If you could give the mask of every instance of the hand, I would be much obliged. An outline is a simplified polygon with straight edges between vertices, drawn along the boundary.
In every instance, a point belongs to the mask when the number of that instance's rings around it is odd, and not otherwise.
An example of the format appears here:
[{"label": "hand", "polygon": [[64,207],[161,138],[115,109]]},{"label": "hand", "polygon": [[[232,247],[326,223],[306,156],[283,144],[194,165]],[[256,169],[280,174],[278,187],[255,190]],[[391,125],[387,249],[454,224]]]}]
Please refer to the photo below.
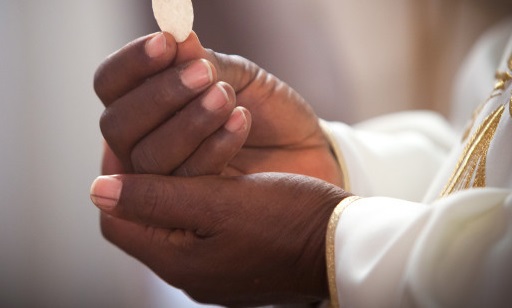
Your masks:
[{"label": "hand", "polygon": [[135,41],[108,58],[99,68],[95,77],[95,89],[106,107],[100,123],[104,135],[108,144],[105,148],[103,173],[124,173],[129,172],[186,175],[194,175],[191,170],[196,170],[203,174],[218,174],[223,170],[227,162],[237,153],[247,137],[250,125],[250,115],[247,110],[241,107],[235,107],[235,93],[231,86],[223,82],[216,82],[217,77],[215,68],[207,60],[197,60],[187,61],[179,55],[176,44],[169,34],[156,34]]},{"label": "hand", "polygon": [[[318,124],[318,119],[311,109],[300,96],[287,85],[247,60],[236,56],[227,56],[203,49],[195,35],[191,35],[184,43],[176,45],[171,37],[165,34],[167,49],[157,57],[151,57],[148,51],[148,42],[154,35],[136,40],[107,59],[96,74],[95,87],[98,95],[107,107],[101,122],[102,130],[108,143],[126,170],[147,173],[186,175],[216,174],[237,175],[269,171],[289,172],[313,176],[341,186],[341,174]],[[205,92],[209,92],[219,79],[231,85],[239,107],[234,109],[234,98],[231,106],[214,115],[203,108],[197,107]],[[213,78],[206,86],[193,90],[183,84],[180,75],[187,66],[197,63],[197,59],[206,59],[210,66]],[[225,130],[225,120],[236,122],[236,114],[241,124],[236,133]],[[104,159],[105,173],[122,173],[111,168],[112,160]],[[231,88],[224,84],[229,94]],[[174,113],[184,107],[178,114]]]},{"label": "hand", "polygon": [[197,301],[232,306],[246,306],[285,303],[304,303],[322,300],[328,298],[325,258],[325,232],[329,218],[335,206],[347,195],[342,189],[317,179],[298,175],[271,173],[264,173],[237,177],[226,177],[216,176],[183,178],[151,175],[124,175],[98,178],[93,185],[91,192],[93,201],[102,211],[102,231],[106,238],[147,265],[170,284],[184,290]]}]

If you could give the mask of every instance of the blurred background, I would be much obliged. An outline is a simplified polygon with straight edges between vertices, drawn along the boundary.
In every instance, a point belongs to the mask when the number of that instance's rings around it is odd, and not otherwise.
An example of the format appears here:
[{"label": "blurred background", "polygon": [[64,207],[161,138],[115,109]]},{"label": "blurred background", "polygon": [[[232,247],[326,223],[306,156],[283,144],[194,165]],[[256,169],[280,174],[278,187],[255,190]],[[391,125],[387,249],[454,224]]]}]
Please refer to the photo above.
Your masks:
[{"label": "blurred background", "polygon": [[[161,282],[143,266],[105,241],[99,231],[97,210],[89,200],[89,185],[99,173],[102,138],[97,123],[103,108],[92,89],[92,79],[96,68],[106,56],[136,37],[156,31],[149,0],[68,1],[62,0],[0,0],[0,267],[0,307],[189,307],[191,303]],[[470,47],[483,31],[511,13],[510,1],[444,0],[194,0],[196,15],[195,29],[206,46],[222,52],[239,54],[251,59],[293,86],[309,101],[322,118],[353,123],[380,114],[407,109],[432,109],[447,115],[454,75]]]}]

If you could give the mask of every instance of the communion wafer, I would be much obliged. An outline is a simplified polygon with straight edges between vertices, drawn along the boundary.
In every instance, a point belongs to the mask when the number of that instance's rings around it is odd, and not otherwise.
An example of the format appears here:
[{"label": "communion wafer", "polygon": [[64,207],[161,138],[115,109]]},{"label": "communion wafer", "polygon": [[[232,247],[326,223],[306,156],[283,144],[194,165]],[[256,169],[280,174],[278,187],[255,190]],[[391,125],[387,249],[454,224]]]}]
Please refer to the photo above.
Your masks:
[{"label": "communion wafer", "polygon": [[172,34],[177,42],[184,42],[190,34],[192,30],[194,15],[192,1],[190,0],[152,0],[152,5],[155,18],[161,30]]}]

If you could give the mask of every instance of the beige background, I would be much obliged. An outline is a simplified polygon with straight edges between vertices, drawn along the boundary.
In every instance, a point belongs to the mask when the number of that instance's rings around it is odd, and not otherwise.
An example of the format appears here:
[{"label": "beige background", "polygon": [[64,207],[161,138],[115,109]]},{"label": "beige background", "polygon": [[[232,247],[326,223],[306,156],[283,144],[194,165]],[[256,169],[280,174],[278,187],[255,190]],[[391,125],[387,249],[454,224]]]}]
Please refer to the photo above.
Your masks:
[{"label": "beige background", "polygon": [[447,114],[453,80],[456,71],[470,47],[483,31],[512,12],[512,6],[510,0],[375,0],[371,1],[343,0],[258,0],[195,1],[197,15],[196,30],[201,34],[206,45],[229,52],[242,54],[260,64],[298,89],[315,108],[320,116],[329,119],[343,120],[351,123],[381,114],[406,109],[434,109]]}]

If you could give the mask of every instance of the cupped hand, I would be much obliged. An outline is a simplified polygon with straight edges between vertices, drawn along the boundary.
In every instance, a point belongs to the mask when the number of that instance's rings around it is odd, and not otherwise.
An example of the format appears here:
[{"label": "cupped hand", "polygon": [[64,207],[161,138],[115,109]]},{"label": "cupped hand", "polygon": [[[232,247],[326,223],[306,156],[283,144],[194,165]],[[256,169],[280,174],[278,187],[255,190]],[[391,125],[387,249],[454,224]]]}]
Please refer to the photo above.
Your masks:
[{"label": "cupped hand", "polygon": [[341,186],[341,174],[318,123],[318,119],[304,99],[286,84],[253,63],[240,57],[220,54],[203,48],[194,33],[183,43],[177,45],[169,34],[154,34],[134,41],[112,55],[100,66],[95,77],[95,88],[106,109],[101,121],[102,132],[108,144],[104,161],[104,174],[131,172],[144,173],[184,175],[196,175],[213,174],[238,175],[269,171],[296,173],[316,177]]},{"label": "cupped hand", "polygon": [[101,177],[96,180],[91,191],[93,201],[102,211],[102,230],[105,237],[125,251],[143,262],[169,283],[185,291],[197,301],[232,306],[247,306],[284,303],[310,303],[328,298],[325,258],[325,232],[329,218],[335,206],[348,194],[336,186],[314,178],[298,175],[275,173],[262,173],[235,177],[212,176],[194,177],[175,177],[151,175],[124,175]]}]

